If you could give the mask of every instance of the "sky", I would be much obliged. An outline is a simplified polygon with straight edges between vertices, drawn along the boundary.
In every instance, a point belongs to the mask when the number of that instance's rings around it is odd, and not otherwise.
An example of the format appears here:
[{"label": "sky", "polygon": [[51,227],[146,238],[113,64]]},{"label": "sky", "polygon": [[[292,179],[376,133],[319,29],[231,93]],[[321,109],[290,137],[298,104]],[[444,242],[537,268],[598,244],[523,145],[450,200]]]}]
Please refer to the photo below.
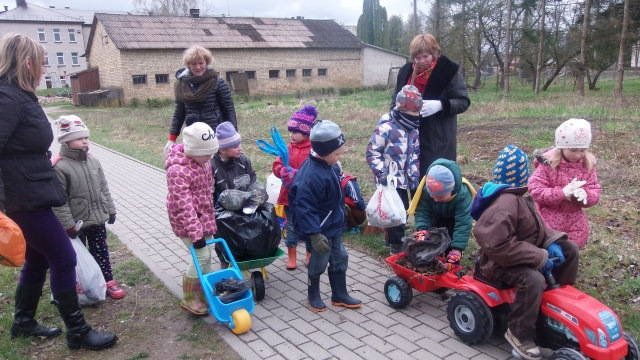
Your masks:
[{"label": "sky", "polygon": [[[218,16],[224,14],[241,17],[273,17],[280,18],[298,16],[302,16],[308,19],[334,19],[339,23],[346,25],[356,25],[358,18],[362,12],[363,0],[231,0],[220,0],[212,1],[214,6],[214,15]],[[27,0],[28,3],[33,3],[45,7],[51,6],[62,7],[68,6],[75,9],[96,10],[127,11],[134,11],[133,0],[111,0],[107,1],[85,0]],[[413,0],[380,0],[380,5],[386,8],[388,16],[395,15],[400,15],[404,18],[413,11]],[[15,0],[0,0],[0,5],[8,5],[10,9],[15,7]],[[426,12],[427,5],[424,0],[418,0],[417,9]]]}]

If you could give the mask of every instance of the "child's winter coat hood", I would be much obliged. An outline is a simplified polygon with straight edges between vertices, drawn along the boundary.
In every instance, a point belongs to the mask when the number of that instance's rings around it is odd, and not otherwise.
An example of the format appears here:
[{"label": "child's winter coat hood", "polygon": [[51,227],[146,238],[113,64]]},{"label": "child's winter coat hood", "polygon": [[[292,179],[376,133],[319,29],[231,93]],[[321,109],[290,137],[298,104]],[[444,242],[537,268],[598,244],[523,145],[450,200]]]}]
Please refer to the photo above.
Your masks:
[{"label": "child's winter coat hood", "polygon": [[[493,201],[497,195],[505,189],[512,188],[511,186],[504,184],[499,184],[492,182],[487,182],[480,190],[476,195],[472,204],[471,213],[472,218],[477,221],[480,217],[484,211]],[[522,187],[524,188],[526,193],[526,187]]]},{"label": "child's winter coat hood", "polygon": [[181,144],[176,144],[170,147],[170,148],[165,159],[165,169],[167,169],[173,165],[181,165],[185,166],[189,164],[193,160],[187,156],[184,152],[184,144],[180,143]]}]

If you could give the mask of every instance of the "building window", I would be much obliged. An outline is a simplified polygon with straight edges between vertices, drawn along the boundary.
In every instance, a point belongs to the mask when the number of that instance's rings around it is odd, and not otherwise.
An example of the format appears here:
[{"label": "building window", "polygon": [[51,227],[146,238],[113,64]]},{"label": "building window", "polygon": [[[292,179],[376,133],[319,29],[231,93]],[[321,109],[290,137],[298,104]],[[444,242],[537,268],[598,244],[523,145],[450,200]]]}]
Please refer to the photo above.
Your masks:
[{"label": "building window", "polygon": [[57,64],[60,65],[64,65],[64,60],[63,53],[61,52],[57,52],[59,53],[56,53],[57,60]]},{"label": "building window", "polygon": [[45,55],[45,66],[50,66],[49,62],[48,55]]},{"label": "building window", "polygon": [[309,69],[303,69],[302,72],[302,76],[305,77],[310,77],[311,75],[311,71],[313,70]]},{"label": "building window", "polygon": [[279,70],[269,70],[269,78],[279,78]]},{"label": "building window", "polygon": [[53,29],[54,42],[61,42],[61,38],[60,29]]},{"label": "building window", "polygon": [[136,85],[143,85],[147,83],[147,76],[145,75],[134,75],[132,76],[133,84]]},{"label": "building window", "polygon": [[74,29],[68,29],[69,41],[69,42],[74,43],[76,42],[75,31]]},{"label": "building window", "polygon": [[246,75],[247,75],[247,79],[256,79],[256,71],[245,71]]},{"label": "building window", "polygon": [[327,69],[318,69],[318,76],[326,76],[327,74]]},{"label": "building window", "polygon": [[169,75],[167,74],[156,74],[155,76],[156,84],[164,84],[169,83]]},{"label": "building window", "polygon": [[294,69],[287,69],[286,72],[286,77],[295,77],[296,75],[296,70]]},{"label": "building window", "polygon": [[40,42],[46,42],[45,31],[45,29],[43,28],[38,28],[38,38]]},{"label": "building window", "polygon": [[231,82],[231,75],[234,74],[238,73],[238,71],[227,71],[226,74],[226,80],[227,82]]},{"label": "building window", "polygon": [[79,62],[78,53],[76,52],[72,52],[71,55],[72,61],[72,65],[80,65]]}]

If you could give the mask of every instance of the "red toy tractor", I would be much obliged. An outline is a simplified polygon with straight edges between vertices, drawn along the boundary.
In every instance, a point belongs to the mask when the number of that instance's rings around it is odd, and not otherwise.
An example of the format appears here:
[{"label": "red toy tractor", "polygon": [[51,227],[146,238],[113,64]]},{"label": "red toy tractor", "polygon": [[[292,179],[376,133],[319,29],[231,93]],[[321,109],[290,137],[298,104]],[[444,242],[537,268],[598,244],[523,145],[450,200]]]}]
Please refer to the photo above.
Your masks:
[{"label": "red toy tractor", "polygon": [[[547,277],[547,289],[543,292],[537,327],[537,332],[535,342],[538,346],[555,350],[549,359],[582,360],[590,359],[601,360],[640,360],[640,350],[636,341],[630,334],[624,332],[617,316],[612,310],[597,300],[571,286],[558,286],[550,273]],[[396,260],[405,254],[390,256],[386,261],[394,270],[397,276],[388,279],[384,288],[386,298],[391,306],[399,309],[408,306],[412,299],[412,288],[422,292],[428,292],[443,288],[448,288],[458,290],[448,302],[447,316],[454,333],[466,344],[477,344],[485,341],[494,333],[502,335],[507,331],[507,318],[517,290],[505,284],[485,277],[477,264],[472,276],[458,276],[457,269],[441,275],[429,276],[422,275],[396,264]]]}]

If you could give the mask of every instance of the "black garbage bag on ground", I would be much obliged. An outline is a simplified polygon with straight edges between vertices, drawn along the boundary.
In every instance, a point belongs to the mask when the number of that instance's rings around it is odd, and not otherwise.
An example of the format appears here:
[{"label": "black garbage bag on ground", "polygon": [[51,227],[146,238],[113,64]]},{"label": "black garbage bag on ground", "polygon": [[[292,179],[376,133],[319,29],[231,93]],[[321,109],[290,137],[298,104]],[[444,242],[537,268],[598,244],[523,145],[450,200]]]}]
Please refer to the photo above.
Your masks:
[{"label": "black garbage bag on ground", "polygon": [[221,192],[218,199],[218,204],[223,208],[227,210],[241,210],[252,196],[252,193],[247,191],[242,191],[234,189],[228,189]]},{"label": "black garbage bag on ground", "polygon": [[405,237],[402,239],[403,243],[402,250],[415,267],[420,267],[429,266],[437,256],[442,254],[450,245],[451,241],[446,228],[442,227],[443,228],[428,228],[428,236],[423,241],[418,241],[412,237]]},{"label": "black garbage bag on ground", "polygon": [[245,292],[249,290],[248,280],[240,280],[233,278],[229,278],[227,279],[223,279],[219,281],[214,284],[214,295],[219,297],[220,301],[226,304],[240,299],[244,296]]},{"label": "black garbage bag on ground", "polygon": [[[245,214],[241,211],[233,211],[225,210],[219,207],[216,208],[216,220],[218,231],[214,237],[221,238],[225,240],[233,256],[236,261],[245,261],[266,258],[274,256],[281,240],[281,232],[277,216],[273,204],[269,203],[264,203],[258,207],[254,213],[250,214]],[[219,255],[224,252],[221,246],[217,244],[216,251]]]}]

